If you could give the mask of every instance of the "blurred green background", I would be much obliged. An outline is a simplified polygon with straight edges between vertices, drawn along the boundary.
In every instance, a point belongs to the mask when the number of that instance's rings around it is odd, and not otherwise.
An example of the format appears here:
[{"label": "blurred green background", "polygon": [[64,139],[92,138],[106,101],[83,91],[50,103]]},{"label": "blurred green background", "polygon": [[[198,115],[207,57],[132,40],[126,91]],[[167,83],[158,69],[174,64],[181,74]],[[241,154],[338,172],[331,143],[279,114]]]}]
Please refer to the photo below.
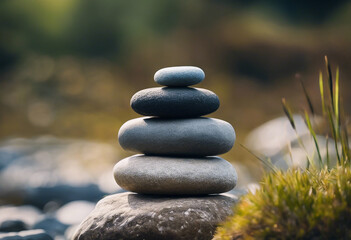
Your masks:
[{"label": "blurred green background", "polygon": [[[298,79],[304,80],[314,102],[318,106],[318,71],[323,68],[323,57],[327,54],[332,64],[340,66],[343,101],[347,103],[351,99],[348,89],[351,70],[351,2],[344,0],[325,1],[279,0],[224,1],[202,0],[181,1],[177,0],[122,1],[118,0],[1,0],[0,5],[0,139],[15,137],[29,137],[47,134],[65,138],[76,138],[102,141],[112,143],[118,148],[117,137],[118,129],[125,121],[139,116],[128,106],[131,96],[140,89],[158,86],[153,81],[153,75],[160,68],[179,65],[193,65],[201,67],[206,72],[206,80],[197,87],[207,88],[215,92],[221,100],[221,107],[213,116],[230,122],[237,131],[237,143],[243,143],[248,132],[265,121],[282,115],[280,98],[287,97],[297,108],[306,104]],[[253,157],[237,145],[224,157],[231,161],[255,161]]]}]

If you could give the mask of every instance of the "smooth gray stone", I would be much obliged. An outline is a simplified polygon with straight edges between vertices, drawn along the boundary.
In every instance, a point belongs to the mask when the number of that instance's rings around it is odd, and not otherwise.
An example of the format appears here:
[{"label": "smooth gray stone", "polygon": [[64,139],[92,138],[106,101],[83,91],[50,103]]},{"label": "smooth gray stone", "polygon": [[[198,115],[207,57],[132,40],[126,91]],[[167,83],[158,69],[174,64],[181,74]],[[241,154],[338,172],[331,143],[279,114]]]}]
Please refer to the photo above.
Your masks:
[{"label": "smooth gray stone", "polygon": [[42,229],[52,237],[54,238],[57,236],[64,235],[65,231],[70,226],[66,224],[64,224],[55,218],[50,216],[48,216],[35,224],[32,228],[35,229]]},{"label": "smooth gray stone", "polygon": [[28,228],[28,227],[23,221],[19,220],[6,220],[1,223],[0,224],[0,232],[17,232],[21,231],[29,229]]},{"label": "smooth gray stone", "polygon": [[194,85],[199,83],[202,82],[205,77],[205,74],[202,69],[192,66],[178,66],[176,67],[169,67],[158,70],[155,74],[154,77],[155,82],[159,84],[164,86],[177,87],[182,87]]},{"label": "smooth gray stone", "polygon": [[0,240],[52,240],[54,239],[43,230],[41,229],[37,229],[39,230],[28,230],[24,231],[7,233],[3,234],[0,234]]},{"label": "smooth gray stone", "polygon": [[130,120],[123,124],[119,131],[118,137],[120,145],[126,150],[152,155],[181,156],[214,156],[228,152],[232,147],[235,141],[235,132],[233,128],[229,123],[218,119],[210,118],[171,119],[149,118],[143,117]]},{"label": "smooth gray stone", "polygon": [[66,204],[56,211],[56,218],[61,222],[67,225],[71,225],[78,224],[93,210],[95,206],[95,202],[83,201],[73,201]]},{"label": "smooth gray stone", "polygon": [[43,218],[43,214],[40,210],[35,207],[28,205],[15,206],[7,205],[1,206],[0,204],[0,224],[2,225],[4,222],[9,221],[22,221],[25,225],[26,227],[30,229],[35,223]]},{"label": "smooth gray stone", "polygon": [[223,159],[218,157],[188,158],[163,157],[139,155],[134,155],[118,162],[114,168],[114,176],[118,185],[129,191],[145,194],[180,195],[196,195],[222,193],[229,191],[235,187],[237,180],[237,174],[234,168],[230,163]]},{"label": "smooth gray stone", "polygon": [[217,110],[220,104],[218,96],[214,93],[208,90],[199,88],[193,88],[183,87],[179,88],[163,87],[164,88],[159,87],[157,88],[150,88],[139,91],[132,98],[130,104],[134,111],[142,115],[149,116],[155,116],[171,118],[184,118],[197,117],[209,114]]},{"label": "smooth gray stone", "polygon": [[119,239],[130,240],[212,240],[217,225],[225,220],[229,215],[233,214],[232,209],[238,199],[221,195],[212,195],[200,197],[154,197],[149,195],[145,195],[130,193],[123,193],[108,196],[99,201],[95,209],[91,213],[79,226],[72,240]]}]

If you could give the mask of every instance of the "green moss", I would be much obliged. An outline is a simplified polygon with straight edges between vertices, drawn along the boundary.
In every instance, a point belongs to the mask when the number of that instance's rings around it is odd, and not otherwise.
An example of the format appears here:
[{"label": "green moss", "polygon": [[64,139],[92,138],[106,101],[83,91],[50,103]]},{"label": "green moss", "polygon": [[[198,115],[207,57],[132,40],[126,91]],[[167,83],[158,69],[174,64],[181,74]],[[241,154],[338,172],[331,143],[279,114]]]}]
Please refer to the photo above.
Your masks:
[{"label": "green moss", "polygon": [[234,215],[227,220],[223,225],[218,228],[214,239],[351,239],[351,168],[337,167],[331,170],[311,170],[303,172],[299,170],[290,170],[287,172],[280,172],[268,174],[263,180],[260,190],[244,196],[234,210]]}]

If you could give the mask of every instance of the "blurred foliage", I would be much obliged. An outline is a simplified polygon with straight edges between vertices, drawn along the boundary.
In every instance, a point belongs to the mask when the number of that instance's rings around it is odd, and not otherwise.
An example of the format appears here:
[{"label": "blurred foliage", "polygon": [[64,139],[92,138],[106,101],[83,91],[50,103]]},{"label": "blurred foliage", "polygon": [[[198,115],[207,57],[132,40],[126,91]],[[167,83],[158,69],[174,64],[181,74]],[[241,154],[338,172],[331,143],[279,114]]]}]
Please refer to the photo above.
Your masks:
[{"label": "blurred foliage", "polygon": [[[1,0],[0,8],[0,138],[49,134],[58,136],[96,139],[106,141],[115,140],[118,130],[122,123],[137,116],[129,106],[130,97],[138,90],[156,85],[151,78],[159,68],[175,65],[194,65],[203,68],[207,79],[199,86],[213,90],[221,99],[221,107],[213,116],[229,121],[236,128],[239,143],[248,131],[261,123],[282,114],[279,103],[282,95],[296,102],[303,102],[303,98],[293,93],[299,87],[294,80],[296,75],[308,79],[315,74],[316,66],[320,66],[322,56],[326,54],[333,60],[339,63],[345,79],[351,77],[351,27],[351,3],[345,0],[327,1],[280,1],[276,0],[230,1],[200,1],[152,0],[148,1],[84,0]],[[228,154],[240,160],[245,158],[239,148]],[[311,92],[311,98],[316,97],[319,92]],[[351,98],[344,92],[345,101]],[[343,87],[348,87],[347,81]]]}]

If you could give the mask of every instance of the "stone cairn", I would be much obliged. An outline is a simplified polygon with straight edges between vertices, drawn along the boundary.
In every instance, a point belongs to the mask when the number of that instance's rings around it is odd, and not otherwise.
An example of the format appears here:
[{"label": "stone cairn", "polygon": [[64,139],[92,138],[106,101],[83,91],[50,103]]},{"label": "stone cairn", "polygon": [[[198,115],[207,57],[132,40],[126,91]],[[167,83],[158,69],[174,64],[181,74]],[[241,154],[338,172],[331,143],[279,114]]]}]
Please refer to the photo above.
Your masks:
[{"label": "stone cairn", "polygon": [[188,87],[203,82],[205,75],[201,68],[186,66],[165,68],[156,72],[154,78],[157,83],[166,87],[160,87],[145,89],[138,92],[131,98],[131,106],[135,112],[145,116],[152,116],[133,119],[127,122],[120,128],[118,136],[120,145],[126,150],[142,153],[121,160],[114,166],[114,176],[118,185],[129,192],[112,195],[101,200],[93,211],[77,230],[74,239],[211,239],[218,223],[224,220],[228,215],[232,214],[232,207],[237,200],[232,196],[220,194],[229,191],[235,187],[237,180],[237,174],[232,165],[224,159],[215,156],[229,151],[233,146],[235,139],[235,131],[229,123],[218,119],[201,117],[217,110],[219,106],[219,100],[216,94],[206,89]]}]

